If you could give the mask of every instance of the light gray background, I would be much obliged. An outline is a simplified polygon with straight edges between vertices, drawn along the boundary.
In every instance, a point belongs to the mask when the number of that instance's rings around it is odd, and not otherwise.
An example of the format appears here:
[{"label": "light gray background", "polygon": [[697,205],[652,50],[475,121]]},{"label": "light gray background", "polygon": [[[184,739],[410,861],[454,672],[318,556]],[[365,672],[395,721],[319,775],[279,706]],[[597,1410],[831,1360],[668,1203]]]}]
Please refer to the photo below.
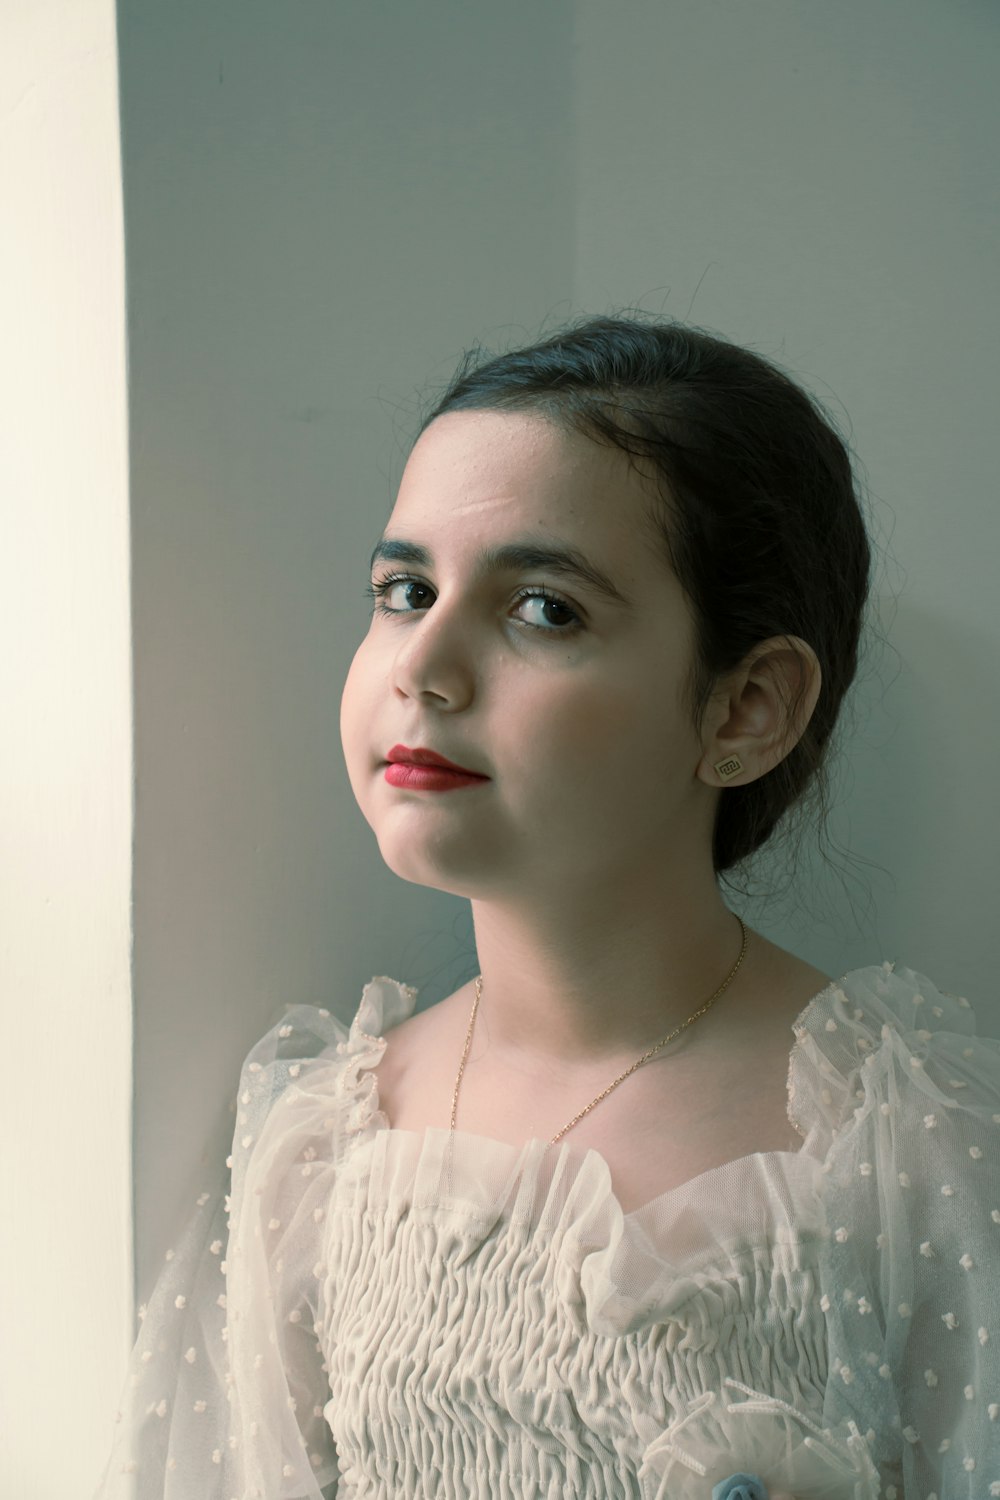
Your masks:
[{"label": "light gray background", "polygon": [[807,839],[800,902],[741,903],[756,926],[830,973],[895,957],[974,1001],[988,1030],[1000,1030],[995,974],[1000,519],[995,474],[1000,10],[972,0],[753,0],[506,1],[382,0],[378,3],[120,0],[119,29],[128,300],[135,746],[134,966],[137,1295],[146,1297],[198,1172],[226,1155],[240,1058],[284,1001],[324,1004],[348,1020],[373,973],[402,978],[430,1004],[476,971],[468,903],[400,881],[385,868],[347,782],[337,727],[342,680],[368,621],[366,558],[387,517],[419,412],[473,340],[506,347],[578,315],[635,306],[691,320],[773,356],[831,407],[863,462],[878,556],[876,638],[858,690],[831,834],[851,852],[832,876]]}]

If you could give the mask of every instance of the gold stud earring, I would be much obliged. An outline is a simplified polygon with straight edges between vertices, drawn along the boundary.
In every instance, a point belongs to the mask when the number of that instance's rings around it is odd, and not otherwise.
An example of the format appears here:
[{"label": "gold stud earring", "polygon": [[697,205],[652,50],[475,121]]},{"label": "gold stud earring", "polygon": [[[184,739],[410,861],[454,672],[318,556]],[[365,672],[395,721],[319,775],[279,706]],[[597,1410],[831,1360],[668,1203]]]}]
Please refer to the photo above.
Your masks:
[{"label": "gold stud earring", "polygon": [[728,781],[743,771],[744,767],[738,756],[731,755],[715,764],[714,768],[724,781]]}]

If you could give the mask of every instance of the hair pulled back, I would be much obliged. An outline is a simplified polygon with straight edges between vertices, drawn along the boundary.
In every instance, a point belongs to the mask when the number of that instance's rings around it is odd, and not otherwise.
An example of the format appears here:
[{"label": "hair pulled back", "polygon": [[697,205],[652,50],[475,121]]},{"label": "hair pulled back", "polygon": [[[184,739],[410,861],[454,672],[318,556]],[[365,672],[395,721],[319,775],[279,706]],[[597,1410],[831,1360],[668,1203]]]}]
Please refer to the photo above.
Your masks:
[{"label": "hair pulled back", "polygon": [[847,447],[818,403],[767,359],[677,321],[591,316],[531,346],[493,355],[470,349],[419,431],[443,414],[465,410],[530,411],[651,465],[664,506],[652,519],[666,559],[689,600],[695,624],[695,652],[684,699],[697,729],[719,677],[740,665],[760,642],[773,636],[798,635],[814,648],[823,674],[820,695],[805,730],[791,751],[770,772],[748,784],[725,787],[719,801],[713,836],[713,865],[717,875],[747,859],[769,839],[783,816],[817,784],[825,798],[827,749],[845,695],[857,670],[862,623],[871,580],[871,551]]}]

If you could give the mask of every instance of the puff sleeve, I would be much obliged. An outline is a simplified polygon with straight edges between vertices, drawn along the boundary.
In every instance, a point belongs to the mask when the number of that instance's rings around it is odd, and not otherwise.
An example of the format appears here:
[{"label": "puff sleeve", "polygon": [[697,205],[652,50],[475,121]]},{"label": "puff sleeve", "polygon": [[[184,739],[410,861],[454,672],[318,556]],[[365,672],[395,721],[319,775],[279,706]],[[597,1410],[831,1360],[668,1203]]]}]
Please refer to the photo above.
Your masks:
[{"label": "puff sleeve", "polygon": [[823,1197],[829,1232],[822,1251],[822,1302],[828,1329],[829,1371],[824,1417],[832,1424],[853,1420],[866,1436],[887,1500],[975,1500],[1000,1495],[1000,1040],[977,1036],[974,1012],[967,1000],[939,991],[928,978],[908,968],[886,964],[852,974],[851,994],[836,986],[831,1003],[810,1006],[799,1020],[790,1076],[790,1115],[823,1162]]},{"label": "puff sleeve", "polygon": [[246,1056],[241,1071],[232,1151],[213,1191],[201,1192],[155,1283],[129,1362],[109,1460],[93,1500],[296,1500],[329,1500],[337,1491],[337,1453],[324,1409],[330,1397],[324,1286],[324,1222],[336,1169],[343,1084],[337,1049],[345,1044],[349,1031],[329,1010],[291,1005]]}]

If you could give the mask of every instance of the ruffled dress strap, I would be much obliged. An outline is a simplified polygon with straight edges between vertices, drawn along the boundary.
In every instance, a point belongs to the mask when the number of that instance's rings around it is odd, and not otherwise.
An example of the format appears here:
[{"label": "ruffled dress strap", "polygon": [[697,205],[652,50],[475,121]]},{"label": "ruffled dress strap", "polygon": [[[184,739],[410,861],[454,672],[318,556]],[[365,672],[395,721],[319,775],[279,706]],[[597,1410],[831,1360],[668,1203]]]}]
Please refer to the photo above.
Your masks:
[{"label": "ruffled dress strap", "polygon": [[[377,1082],[371,1070],[378,1065],[388,1045],[384,1033],[412,1014],[419,990],[385,976],[375,976],[364,986],[361,1001],[345,1036],[343,1025],[327,1012],[310,1006],[289,1007],[285,1025],[292,1027],[288,1034],[311,1047],[320,1040],[325,1052],[332,1050],[338,1061],[329,1078],[331,1098],[336,1106],[331,1123],[336,1125],[335,1161],[351,1146],[354,1137],[372,1127],[387,1128],[389,1123],[385,1115],[377,1109],[378,1097]],[[251,1056],[263,1063],[272,1046],[273,1030],[260,1040]]]}]

